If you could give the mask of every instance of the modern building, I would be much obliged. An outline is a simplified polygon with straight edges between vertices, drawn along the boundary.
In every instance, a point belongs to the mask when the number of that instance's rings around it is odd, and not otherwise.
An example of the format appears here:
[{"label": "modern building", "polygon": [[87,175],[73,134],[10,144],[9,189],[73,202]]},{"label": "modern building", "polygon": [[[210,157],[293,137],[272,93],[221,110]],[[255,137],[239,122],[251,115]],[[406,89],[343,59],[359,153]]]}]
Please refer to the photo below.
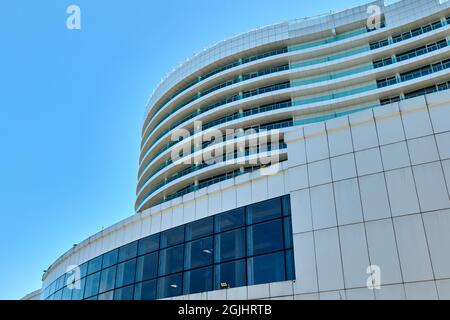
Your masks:
[{"label": "modern building", "polygon": [[41,296],[41,289],[34,291],[24,296],[21,300],[31,301],[36,300],[40,300]]},{"label": "modern building", "polygon": [[337,13],[268,26],[218,43],[179,66],[162,81],[150,98],[143,126],[135,215],[85,240],[56,260],[44,274],[41,299],[406,299],[450,299],[450,2],[435,0],[404,0],[388,5],[379,1]]}]

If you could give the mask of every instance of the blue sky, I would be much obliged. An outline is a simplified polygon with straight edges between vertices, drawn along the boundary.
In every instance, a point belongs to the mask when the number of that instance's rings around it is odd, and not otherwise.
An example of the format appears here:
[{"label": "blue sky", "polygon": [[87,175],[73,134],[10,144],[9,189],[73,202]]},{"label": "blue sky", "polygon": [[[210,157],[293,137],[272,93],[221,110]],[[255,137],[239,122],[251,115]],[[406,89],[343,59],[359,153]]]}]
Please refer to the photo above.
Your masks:
[{"label": "blue sky", "polygon": [[[133,213],[141,129],[147,97],[163,76],[177,64],[201,49],[234,34],[280,21],[314,15],[367,3],[363,0],[333,0],[311,1],[285,0],[108,0],[10,0],[2,2],[0,14],[0,220],[0,299],[17,299],[41,286],[42,271],[74,244]],[[66,9],[71,3],[81,7],[82,31],[69,31],[66,27]]]}]

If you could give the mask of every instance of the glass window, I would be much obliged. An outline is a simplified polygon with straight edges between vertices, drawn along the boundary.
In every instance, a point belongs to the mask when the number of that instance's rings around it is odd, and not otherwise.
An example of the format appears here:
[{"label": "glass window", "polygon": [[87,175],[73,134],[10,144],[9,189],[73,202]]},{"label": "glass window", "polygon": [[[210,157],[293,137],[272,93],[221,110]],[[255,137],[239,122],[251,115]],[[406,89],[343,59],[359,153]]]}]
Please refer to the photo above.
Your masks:
[{"label": "glass window", "polygon": [[106,292],[98,295],[98,300],[109,300],[109,301],[114,299],[114,290],[108,292]]},{"label": "glass window", "polygon": [[221,284],[225,284],[229,287],[232,288],[244,286],[246,285],[246,260],[244,259],[242,260],[234,261],[221,264],[215,266],[215,272],[214,289],[217,290],[221,289]]},{"label": "glass window", "polygon": [[53,297],[53,300],[56,300],[61,301],[62,299],[62,290],[60,290],[56,292]]},{"label": "glass window", "polygon": [[83,298],[84,291],[85,285],[85,278],[82,279],[74,282],[72,296],[72,300],[82,300]]},{"label": "glass window", "polygon": [[58,280],[56,282],[56,291],[57,291],[63,288],[65,284],[65,278],[66,274],[65,274],[58,278]]},{"label": "glass window", "polygon": [[291,216],[291,206],[290,197],[288,194],[287,196],[283,196],[282,198],[283,216]]},{"label": "glass window", "polygon": [[233,260],[245,257],[245,228],[235,230],[226,232],[215,236],[215,262],[217,263],[226,261]]},{"label": "glass window", "polygon": [[88,263],[86,262],[79,266],[80,270],[80,277],[83,278],[87,275]]},{"label": "glass window", "polygon": [[97,295],[99,291],[100,277],[101,273],[97,271],[97,273],[90,275],[86,278],[85,288],[84,297],[85,298],[91,297]]},{"label": "glass window", "polygon": [[277,199],[273,199],[259,203],[248,206],[247,211],[247,224],[253,224],[277,218],[277,217],[281,217],[281,202],[280,198],[275,198]]},{"label": "glass window", "polygon": [[137,260],[136,278],[136,282],[152,279],[157,277],[158,259],[158,252],[154,252],[143,256],[140,256]]},{"label": "glass window", "polygon": [[148,281],[139,283],[135,285],[134,300],[154,300],[156,299],[156,295],[157,281],[156,279]]},{"label": "glass window", "polygon": [[213,263],[213,250],[214,252],[213,243],[213,237],[208,237],[210,238],[206,238],[187,243],[185,251],[185,270],[196,268],[209,265]]},{"label": "glass window", "polygon": [[139,240],[139,244],[138,255],[142,255],[159,250],[159,248],[160,234],[157,234],[150,236],[143,239]]},{"label": "glass window", "polygon": [[116,288],[128,285],[134,282],[136,267],[136,259],[134,259],[117,265],[116,282]]},{"label": "glass window", "polygon": [[283,219],[284,227],[284,243],[285,249],[289,249],[293,248],[293,244],[292,225],[292,220],[290,217]]},{"label": "glass window", "polygon": [[220,214],[215,217],[215,232],[217,233],[225,231],[242,227],[245,225],[245,208],[241,208],[224,213]]},{"label": "glass window", "polygon": [[213,234],[213,217],[208,218],[197,221],[191,223],[186,226],[186,241],[189,241],[208,236]]},{"label": "glass window", "polygon": [[184,282],[183,286],[184,290],[184,294],[192,294],[196,293],[212,291],[212,282],[213,272],[212,266],[204,268],[189,271],[184,273]]},{"label": "glass window", "polygon": [[98,296],[94,296],[86,299],[84,300],[98,300]]},{"label": "glass window", "polygon": [[116,266],[113,266],[106,269],[102,270],[100,279],[99,292],[101,293],[114,289],[115,284],[116,272]]},{"label": "glass window", "polygon": [[102,266],[102,256],[100,256],[93,259],[88,262],[88,270],[87,274],[89,275],[98,271],[101,270]]},{"label": "glass window", "polygon": [[136,241],[129,244],[119,248],[119,256],[118,261],[119,263],[133,258],[136,257],[137,253],[137,248],[138,242]]},{"label": "glass window", "polygon": [[157,297],[158,299],[162,299],[170,297],[178,296],[182,295],[182,273],[178,273],[173,275],[161,278],[158,279],[158,293]]},{"label": "glass window", "polygon": [[104,254],[103,257],[102,269],[103,268],[107,268],[113,265],[117,264],[118,260],[118,249],[116,249],[114,250]]},{"label": "glass window", "polygon": [[258,255],[283,249],[283,240],[282,223],[281,219],[273,221],[267,222],[255,225],[247,228],[247,252],[248,256]]},{"label": "glass window", "polygon": [[117,289],[114,292],[114,300],[133,300],[134,290],[134,285],[131,285],[129,286]]},{"label": "glass window", "polygon": [[71,300],[72,292],[72,290],[67,287],[64,287],[62,296],[62,300],[66,300],[65,301]]},{"label": "glass window", "polygon": [[272,254],[250,258],[249,257],[247,265],[248,271],[248,285],[255,285],[265,283],[277,282],[285,280],[285,261],[284,252],[279,252]]},{"label": "glass window", "polygon": [[184,257],[183,253],[184,245],[180,245],[175,247],[170,248],[160,251],[159,264],[159,275],[161,276],[182,271],[183,267],[183,257]]},{"label": "glass window", "polygon": [[184,242],[184,226],[181,226],[161,233],[161,243],[160,248],[165,248],[179,244]]},{"label": "glass window", "polygon": [[295,270],[294,257],[293,250],[290,250],[286,251],[286,259],[285,257],[286,265],[286,280],[295,280]]}]

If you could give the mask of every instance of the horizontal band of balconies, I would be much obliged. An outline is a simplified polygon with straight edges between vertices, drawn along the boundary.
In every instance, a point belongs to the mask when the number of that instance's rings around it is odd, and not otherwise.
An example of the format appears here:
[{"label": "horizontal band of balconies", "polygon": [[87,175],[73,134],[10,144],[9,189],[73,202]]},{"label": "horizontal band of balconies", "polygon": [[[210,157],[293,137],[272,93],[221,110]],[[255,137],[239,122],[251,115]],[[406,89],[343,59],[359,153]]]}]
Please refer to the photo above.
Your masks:
[{"label": "horizontal band of balconies", "polygon": [[[146,193],[140,201],[138,198],[137,207],[137,212],[143,209],[144,202],[148,206],[155,205],[155,199],[162,198],[158,201],[167,201],[167,195],[165,198],[163,194],[169,194],[169,198],[177,193],[178,197],[180,192],[174,190],[186,190],[186,185],[190,186],[193,185],[197,186],[196,190],[203,188],[206,181],[211,182],[216,175],[221,175],[233,169],[237,169],[251,165],[262,165],[257,163],[261,158],[272,157],[276,157],[283,161],[287,158],[287,154],[286,145],[283,143],[273,147],[268,146],[268,150],[262,152],[259,150],[253,152],[249,149],[242,153],[236,152],[232,155],[227,155],[222,157],[222,161],[212,164],[203,163],[200,165],[190,167],[172,176],[166,180],[161,182]],[[199,183],[195,184],[196,179]]]},{"label": "horizontal band of balconies", "polygon": [[[318,40],[313,40],[307,43],[291,46],[289,49],[287,46],[283,46],[278,49],[264,52],[255,55],[247,56],[226,64],[195,78],[190,82],[174,92],[174,93],[160,103],[156,102],[155,106],[147,116],[153,113],[152,118],[145,121],[144,126],[146,126],[148,121],[152,120],[154,114],[163,108],[173,99],[185,91],[202,82],[214,76],[215,75],[234,68],[240,66],[259,60],[278,55],[291,51],[298,51],[316,47],[321,47],[325,45],[335,44],[336,42],[362,35],[364,35],[372,31],[366,28],[362,28],[324,39]],[[379,27],[384,28],[384,23]]]},{"label": "horizontal band of balconies", "polygon": [[[435,22],[434,24],[430,24],[420,27],[399,35],[393,37],[393,41],[386,40],[386,45],[399,42],[437,29],[442,27],[447,24],[445,22],[450,20],[449,18],[440,22]],[[310,47],[318,46],[322,46],[325,44],[333,43],[341,40],[350,38],[359,34],[357,31],[356,33],[352,34],[350,32],[349,36],[344,37],[340,38],[337,35],[337,40],[328,42],[324,41],[315,42],[313,46],[304,46],[297,49],[304,49]],[[147,121],[146,121],[144,133],[147,129]],[[287,50],[292,52],[296,46],[292,46],[293,49]],[[282,52],[277,54],[284,54]],[[383,33],[387,33],[386,31]],[[392,30],[389,31],[392,32]],[[213,73],[216,74],[218,73]]]},{"label": "horizontal band of balconies", "polygon": [[[140,188],[137,193],[138,201],[142,195],[166,178],[169,175],[178,171],[180,166],[186,163],[193,163],[197,162],[199,158],[203,159],[203,156],[220,148],[229,151],[231,147],[234,150],[243,144],[249,144],[253,141],[260,139],[266,139],[271,142],[271,134],[280,132],[273,130],[279,130],[292,125],[292,119],[285,120],[288,115],[284,114],[277,116],[280,120],[255,125],[255,121],[250,121],[247,127],[241,130],[235,131],[231,133],[226,132],[219,141],[204,141],[201,146],[196,146],[192,145],[199,139],[202,138],[203,132],[198,133],[198,134],[180,142],[173,150],[176,152],[182,150],[190,150],[189,154],[185,155],[180,159],[171,159],[169,163],[161,168],[153,175],[153,179],[148,179]],[[280,133],[280,139],[284,136]]]},{"label": "horizontal band of balconies", "polygon": [[[303,68],[310,65],[319,64],[323,64],[318,68],[306,68],[301,70],[304,72],[310,72],[311,70],[315,70],[318,72],[323,72],[323,69],[331,68],[330,67],[329,61],[336,61],[334,66],[338,67],[343,62],[338,60],[341,59],[347,58],[349,63],[351,60],[348,57],[368,51],[370,51],[368,47],[364,47],[359,49],[332,56],[299,63],[292,64],[290,69]],[[416,43],[420,41],[411,41],[411,39],[415,39],[413,36],[413,38],[406,39],[410,41],[402,46],[397,45],[401,42],[397,42],[392,49],[399,49],[410,50],[411,45],[423,45],[419,43]],[[430,35],[430,39],[422,37],[417,39],[422,41],[427,40],[437,40],[437,38],[444,36],[448,30],[439,30],[441,31],[436,33],[434,35]],[[164,118],[164,120],[174,117],[178,114],[178,111],[184,107],[187,107],[183,110],[185,110],[192,106],[197,104],[192,103],[188,106],[182,106],[176,110],[172,110],[172,113],[168,113]],[[381,52],[375,50],[373,55],[369,55],[363,56],[368,60],[373,59],[377,59],[377,56],[382,58]],[[144,147],[148,145],[151,141],[148,137],[143,143]],[[157,129],[162,127],[162,124],[158,124],[150,133],[152,133]],[[277,72],[276,75],[278,75],[286,74],[285,72]],[[141,162],[144,155],[146,151],[141,153]],[[233,87],[229,89],[236,89],[236,86]],[[388,51],[388,48],[384,48],[384,50]],[[352,62],[357,63],[360,61],[353,61]],[[243,86],[247,83],[242,83]],[[202,102],[204,100],[198,102]]]},{"label": "horizontal band of balconies", "polygon": [[[354,70],[350,70],[333,75],[329,75],[326,77],[318,79],[314,79],[314,81],[310,80],[307,80],[306,83],[299,83],[298,85],[303,85],[308,84],[311,82],[329,81],[331,79],[337,79],[340,77],[345,77],[352,74],[358,74],[359,72],[363,72],[371,69],[372,66],[366,66],[362,68],[355,68]],[[145,167],[141,165],[140,177],[142,177],[142,174],[147,166],[148,166],[148,162]],[[170,148],[172,145],[169,144],[164,147],[163,148],[160,152],[164,152],[164,148]],[[193,117],[190,117],[191,119],[195,117],[199,116],[200,113],[195,113]],[[292,84],[297,85],[294,80]],[[208,108],[207,112],[211,110],[212,109]],[[384,70],[385,73],[388,73],[387,70]],[[403,65],[406,60],[402,61]],[[413,62],[416,64],[417,60]],[[149,160],[150,163],[153,160]],[[379,69],[378,71],[379,71],[383,69]],[[155,156],[159,155],[157,153]],[[402,67],[405,68],[405,66]],[[375,78],[372,79],[375,80]],[[156,144],[153,145],[156,146]],[[376,75],[378,74],[373,74]]]},{"label": "horizontal band of balconies", "polygon": [[[305,125],[324,121],[369,109],[372,109],[383,105],[385,104],[381,103],[377,105],[368,106],[360,108],[357,108],[343,112],[333,112],[326,115],[322,115],[294,121],[287,121],[281,124],[281,126],[287,128],[293,126],[301,126]],[[418,90],[417,90],[409,94],[405,94],[405,97],[399,97],[398,101],[415,97],[419,95],[422,95],[438,91],[446,90],[450,90],[450,81],[449,81],[436,85]],[[183,192],[177,192],[152,205],[156,205],[166,201],[168,201],[188,193],[201,189],[203,187],[200,185],[196,186],[192,186],[186,189],[183,189]],[[138,211],[143,210],[145,200],[142,200]],[[233,176],[228,176],[230,177],[225,177],[219,181],[213,181],[215,183],[235,177]],[[211,183],[205,186],[209,186]]]}]

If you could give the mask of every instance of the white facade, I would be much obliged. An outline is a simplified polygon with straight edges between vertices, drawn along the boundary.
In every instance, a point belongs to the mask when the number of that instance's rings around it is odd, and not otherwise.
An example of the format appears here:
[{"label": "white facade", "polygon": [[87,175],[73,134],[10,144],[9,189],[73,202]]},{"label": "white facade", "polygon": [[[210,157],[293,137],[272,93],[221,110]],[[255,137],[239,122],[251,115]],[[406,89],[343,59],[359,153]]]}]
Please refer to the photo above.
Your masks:
[{"label": "white facade", "polygon": [[[442,39],[448,40],[450,32],[446,24],[434,30],[378,49],[365,51],[330,62],[268,74],[219,89],[168,114],[169,110],[191,92],[199,92],[215,79],[227,79],[232,74],[242,74],[242,70],[274,65],[273,60],[293,65],[317,55],[329,56],[334,50],[345,52],[350,48],[380,40],[437,20],[442,21],[450,15],[449,4],[433,0],[403,1],[387,7],[382,7],[387,27],[339,41],[298,51],[293,51],[234,67],[196,84],[172,99],[160,110],[150,108],[144,125],[137,214],[87,239],[58,259],[43,277],[43,289],[60,277],[72,265],[79,265],[111,250],[147,236],[246,205],[289,194],[291,198],[296,280],[223,290],[173,298],[180,299],[450,299],[450,89],[406,99],[405,93],[450,81],[449,70],[443,69],[429,75],[383,87],[341,96],[336,93],[376,84],[379,79],[402,74],[423,65],[436,63],[449,58],[448,46],[419,56],[339,78],[281,90],[232,102],[215,110],[208,111],[188,120],[187,127],[195,120],[215,120],[232,111],[289,99],[293,106],[218,124],[220,128],[243,127],[247,124],[289,119],[294,125],[280,129],[281,135],[288,148],[281,150],[281,168],[275,175],[264,175],[258,170],[231,178],[166,201],[164,197],[189,184],[236,168],[223,165],[208,167],[163,184],[169,175],[180,170],[174,163],[158,170],[170,157],[170,149],[149,160],[155,149],[170,141],[170,131],[159,138],[153,138],[195,109],[229,93],[286,81],[292,83],[348,70],[391,55],[402,53]],[[158,88],[150,100],[149,106],[159,105],[177,84],[196,72],[220,64],[221,59],[267,45],[283,43],[291,45],[309,35],[329,37],[332,32],[367,19],[366,5],[316,20],[287,23],[261,29],[223,42],[195,57],[172,73]],[[373,290],[367,288],[368,268],[380,270],[381,288]],[[313,98],[330,92],[337,94],[331,99],[299,104],[295,102]],[[400,101],[374,107],[374,102],[398,95]],[[335,119],[318,120],[332,113]],[[159,185],[146,199],[144,195]],[[317,119],[308,125],[304,119]],[[154,130],[150,138],[145,135]],[[154,175],[145,181],[153,170]]]}]

